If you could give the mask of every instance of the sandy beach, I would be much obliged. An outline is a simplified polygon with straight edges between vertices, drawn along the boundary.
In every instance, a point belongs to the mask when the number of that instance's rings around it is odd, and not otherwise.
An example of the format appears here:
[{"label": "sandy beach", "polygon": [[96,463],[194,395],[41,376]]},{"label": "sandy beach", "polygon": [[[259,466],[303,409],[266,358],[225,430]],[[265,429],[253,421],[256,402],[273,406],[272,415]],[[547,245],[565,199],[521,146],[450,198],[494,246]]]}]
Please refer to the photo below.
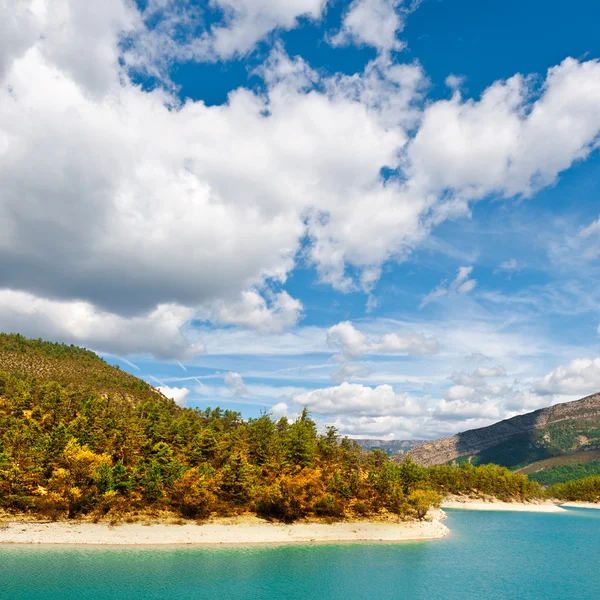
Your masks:
[{"label": "sandy beach", "polygon": [[487,511],[505,511],[528,512],[537,512],[552,513],[563,512],[565,510],[552,501],[547,501],[536,503],[505,502],[498,500],[486,500],[463,498],[449,498],[442,502],[441,508]]},{"label": "sandy beach", "polygon": [[177,525],[157,524],[145,525],[140,523],[111,526],[107,524],[54,522],[50,523],[10,523],[0,528],[0,543],[23,544],[135,545],[191,545],[268,544],[346,542],[401,542],[442,538],[450,532],[439,520],[405,523],[375,522],[345,522],[332,524],[314,523],[276,524],[258,520],[236,524],[193,524]]}]

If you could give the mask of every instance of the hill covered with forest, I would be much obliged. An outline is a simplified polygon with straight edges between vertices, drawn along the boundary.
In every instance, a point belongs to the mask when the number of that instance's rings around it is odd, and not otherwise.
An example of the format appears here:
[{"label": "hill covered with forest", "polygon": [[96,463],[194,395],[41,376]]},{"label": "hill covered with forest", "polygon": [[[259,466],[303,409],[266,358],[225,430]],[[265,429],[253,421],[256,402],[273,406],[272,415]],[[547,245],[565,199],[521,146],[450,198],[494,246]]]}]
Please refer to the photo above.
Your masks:
[{"label": "hill covered with forest", "polygon": [[[493,463],[517,470],[540,461],[540,470],[547,466],[551,468],[560,466],[561,460],[555,460],[554,464],[541,462],[550,459],[600,449],[600,393],[575,401],[559,404],[501,421],[493,425],[460,433],[454,436],[424,443],[412,449],[410,455],[414,461],[424,466],[454,462],[460,463],[467,461],[473,464]],[[537,470],[533,468],[526,472],[533,473]]]},{"label": "hill covered with forest", "polygon": [[0,333],[0,510],[12,514],[30,514],[53,519],[69,518],[118,519],[166,513],[191,518],[248,513],[288,521],[304,517],[334,519],[396,515],[401,518],[422,518],[430,507],[438,505],[444,493],[483,494],[522,500],[539,496],[542,488],[525,476],[493,465],[480,467],[470,465],[424,468],[409,459],[396,463],[380,450],[367,451],[349,438],[340,439],[333,427],[320,434],[306,410],[293,422],[283,417],[275,422],[268,413],[245,421],[239,413],[227,410],[181,408],[145,382],[110,365],[89,350]]}]

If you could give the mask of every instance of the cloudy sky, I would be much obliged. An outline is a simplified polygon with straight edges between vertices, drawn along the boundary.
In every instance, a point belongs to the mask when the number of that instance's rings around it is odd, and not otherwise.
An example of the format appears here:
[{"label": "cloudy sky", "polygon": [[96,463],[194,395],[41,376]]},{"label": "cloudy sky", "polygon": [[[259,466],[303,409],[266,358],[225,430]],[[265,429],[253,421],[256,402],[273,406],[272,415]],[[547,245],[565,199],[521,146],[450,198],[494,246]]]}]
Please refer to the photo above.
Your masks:
[{"label": "cloudy sky", "polygon": [[600,8],[595,0],[493,0],[102,0],[0,0],[0,330],[85,345],[189,407],[223,406],[253,417],[266,409],[291,416],[306,405],[320,424],[335,424],[344,435],[432,439],[600,390],[600,41],[597,32]]}]

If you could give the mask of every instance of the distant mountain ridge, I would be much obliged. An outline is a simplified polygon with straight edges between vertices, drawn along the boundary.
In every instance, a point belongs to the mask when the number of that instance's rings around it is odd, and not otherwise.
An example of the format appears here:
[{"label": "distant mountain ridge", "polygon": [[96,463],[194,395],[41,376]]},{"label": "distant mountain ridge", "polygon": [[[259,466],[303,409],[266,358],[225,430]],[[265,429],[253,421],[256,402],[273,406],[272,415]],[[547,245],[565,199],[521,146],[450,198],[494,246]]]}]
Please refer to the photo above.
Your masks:
[{"label": "distant mountain ridge", "polygon": [[424,443],[424,440],[391,440],[370,438],[354,439],[361,447],[367,450],[380,449],[387,453],[388,455],[392,456],[402,452],[407,452],[420,444]]},{"label": "distant mountain ridge", "polygon": [[600,394],[594,394],[579,400],[555,405],[501,421],[493,425],[460,433],[454,436],[424,443],[410,450],[411,458],[419,464],[426,466],[464,460],[480,464],[492,462],[512,468],[519,468],[536,461],[573,452],[600,447]]}]

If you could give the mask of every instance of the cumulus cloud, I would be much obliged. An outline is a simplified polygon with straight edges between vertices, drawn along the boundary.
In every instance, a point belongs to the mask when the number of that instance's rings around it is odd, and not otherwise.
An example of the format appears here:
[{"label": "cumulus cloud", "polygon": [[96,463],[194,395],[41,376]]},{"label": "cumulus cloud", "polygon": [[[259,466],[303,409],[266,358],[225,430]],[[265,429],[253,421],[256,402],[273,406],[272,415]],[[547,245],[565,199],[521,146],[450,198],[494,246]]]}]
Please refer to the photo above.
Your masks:
[{"label": "cumulus cloud", "polygon": [[241,396],[245,395],[248,391],[242,377],[239,373],[235,372],[228,372],[223,377],[225,385],[232,390],[233,394],[237,396]]},{"label": "cumulus cloud", "polygon": [[534,389],[537,393],[545,395],[553,394],[562,395],[583,395],[596,393],[600,392],[600,358],[593,359],[578,359],[573,361],[566,365],[561,365],[535,384]]},{"label": "cumulus cloud", "polygon": [[270,410],[271,414],[276,420],[284,416],[288,417],[289,413],[289,409],[288,405],[284,402],[279,402],[273,406]]},{"label": "cumulus cloud", "polygon": [[161,304],[147,313],[131,317],[125,317],[98,309],[87,301],[63,301],[38,298],[29,293],[9,290],[0,290],[0,330],[53,340],[64,341],[115,354],[141,354],[150,353],[157,357],[167,359],[182,358],[206,351],[202,343],[189,340],[184,333],[184,326],[192,315],[192,311],[177,305]]},{"label": "cumulus cloud", "polygon": [[[0,6],[0,260],[4,289],[30,294],[35,302],[86,302],[90,310],[127,319],[147,318],[164,305],[189,319],[217,305],[215,320],[276,331],[297,321],[301,306],[288,296],[263,294],[264,306],[252,290],[280,289],[301,256],[315,266],[322,281],[342,290],[372,290],[387,260],[404,260],[437,223],[468,211],[470,204],[494,192],[506,196],[530,193],[554,182],[560,172],[592,152],[600,129],[600,63],[568,59],[550,70],[540,91],[522,75],[494,83],[478,100],[464,99],[456,92],[451,100],[422,104],[426,79],[420,65],[395,65],[383,54],[356,75],[316,73],[302,59],[289,58],[278,45],[262,71],[265,87],[231,90],[227,104],[210,107],[158,88],[150,91],[132,83],[122,62],[136,47],[136,36],[146,17],[132,3],[119,0],[91,3],[80,0],[39,0],[16,3],[10,0]],[[292,27],[301,14],[318,19],[325,3],[315,0],[275,1],[222,0],[223,22],[200,34],[224,55],[245,51],[271,27]],[[475,285],[468,272],[453,291],[466,294]],[[171,47],[147,38],[156,55],[169,54]],[[148,4],[156,11],[175,4],[157,0]],[[241,318],[230,308],[242,295]],[[383,166],[400,176],[381,177]],[[264,325],[268,313],[279,325]]]},{"label": "cumulus cloud", "polygon": [[429,337],[419,333],[415,334],[403,335],[396,333],[389,333],[375,339],[369,338],[366,334],[355,328],[349,320],[337,324],[327,330],[327,344],[339,350],[341,354],[341,358],[346,359],[372,353],[391,353],[415,356],[436,354],[439,350],[439,341],[434,337]]},{"label": "cumulus cloud", "polygon": [[220,303],[212,310],[211,319],[214,323],[228,325],[237,325],[252,328],[264,333],[279,333],[296,324],[301,316],[303,307],[301,302],[293,298],[286,291],[275,294],[270,297],[270,303],[257,292],[252,290],[243,292],[240,302],[227,303]]},{"label": "cumulus cloud", "polygon": [[188,0],[150,0],[140,17],[141,24],[129,33],[127,49],[124,57],[128,65],[155,74],[164,75],[169,64],[176,61],[184,62],[191,61],[202,62],[240,58],[252,52],[258,42],[268,37],[270,33],[279,30],[289,30],[295,28],[301,19],[319,20],[322,15],[328,0],[288,0],[284,2],[277,0],[212,0],[204,6]]},{"label": "cumulus cloud", "polygon": [[418,415],[423,413],[423,408],[417,399],[407,394],[396,394],[390,385],[381,385],[373,388],[359,384],[352,384],[345,382],[338,386],[319,389],[297,395],[293,399],[296,405],[306,407],[317,415],[345,415],[349,414],[367,416],[378,416],[382,414],[396,416]]},{"label": "cumulus cloud", "polygon": [[174,400],[179,406],[184,407],[186,406],[186,399],[190,391],[186,388],[181,388],[165,386],[160,386],[156,388],[168,398]]},{"label": "cumulus cloud", "polygon": [[549,70],[540,91],[536,91],[534,79],[517,75],[491,85],[477,101],[464,99],[456,92],[451,100],[434,102],[425,109],[422,124],[409,151],[412,173],[431,189],[452,190],[449,209],[465,209],[464,202],[493,192],[507,196],[518,194],[529,196],[542,187],[554,183],[559,173],[570,166],[574,161],[585,158],[595,147],[600,126],[600,65],[597,60],[582,62],[569,58]]},{"label": "cumulus cloud", "polygon": [[38,57],[49,62],[68,77],[81,83],[89,93],[100,95],[119,84],[120,67],[119,62],[119,42],[122,36],[141,26],[140,15],[133,5],[123,0],[105,0],[94,5],[92,10],[86,0],[5,0],[0,6],[0,83],[10,72],[14,62],[32,52],[39,53]]},{"label": "cumulus cloud", "polygon": [[4,0],[0,8],[0,81],[12,65],[13,61],[24,53],[36,39],[40,32],[40,18],[36,13],[34,3],[27,3],[20,0]]},{"label": "cumulus cloud", "polygon": [[442,420],[457,421],[476,418],[481,419],[490,419],[497,420],[503,417],[501,409],[497,404],[490,402],[485,403],[477,402],[471,402],[467,400],[461,399],[453,401],[442,399],[435,406],[433,413],[434,417]]},{"label": "cumulus cloud", "polygon": [[420,308],[423,308],[430,303],[445,296],[465,295],[472,291],[476,286],[478,282],[474,279],[469,279],[473,268],[472,266],[460,266],[456,278],[451,282],[444,280],[433,290],[426,296],[425,296],[420,304]]},{"label": "cumulus cloud", "polygon": [[458,90],[464,83],[466,79],[464,76],[460,76],[453,74],[451,74],[446,77],[445,82],[446,86],[453,90]]},{"label": "cumulus cloud", "polygon": [[407,13],[416,6],[408,7],[404,0],[353,0],[343,18],[342,26],[339,32],[329,40],[331,44],[336,45],[356,44],[371,46],[380,51],[401,50],[405,44],[399,40],[398,35],[404,27],[404,20]]},{"label": "cumulus cloud", "polygon": [[[523,385],[516,381],[510,382],[502,381],[491,383],[487,379],[502,379],[507,377],[506,369],[502,366],[480,366],[471,373],[455,372],[449,377],[455,384],[446,389],[443,398],[435,403],[430,413],[432,421],[460,422],[466,425],[470,419],[486,420],[490,423],[548,405],[548,399],[538,394],[528,385]],[[468,429],[476,426],[469,424]]]},{"label": "cumulus cloud", "polygon": [[579,396],[599,390],[600,358],[593,361],[577,361],[554,371],[540,381],[506,381],[507,373],[503,366],[481,366],[470,373],[453,373],[450,377],[454,384],[444,390],[441,398],[436,394],[416,397],[410,393],[396,393],[389,384],[372,387],[348,383],[295,394],[278,406],[282,414],[297,413],[304,406],[309,408],[320,425],[334,424],[343,435],[390,435],[401,438],[418,437],[433,438],[483,426],[553,404],[565,395]]}]

